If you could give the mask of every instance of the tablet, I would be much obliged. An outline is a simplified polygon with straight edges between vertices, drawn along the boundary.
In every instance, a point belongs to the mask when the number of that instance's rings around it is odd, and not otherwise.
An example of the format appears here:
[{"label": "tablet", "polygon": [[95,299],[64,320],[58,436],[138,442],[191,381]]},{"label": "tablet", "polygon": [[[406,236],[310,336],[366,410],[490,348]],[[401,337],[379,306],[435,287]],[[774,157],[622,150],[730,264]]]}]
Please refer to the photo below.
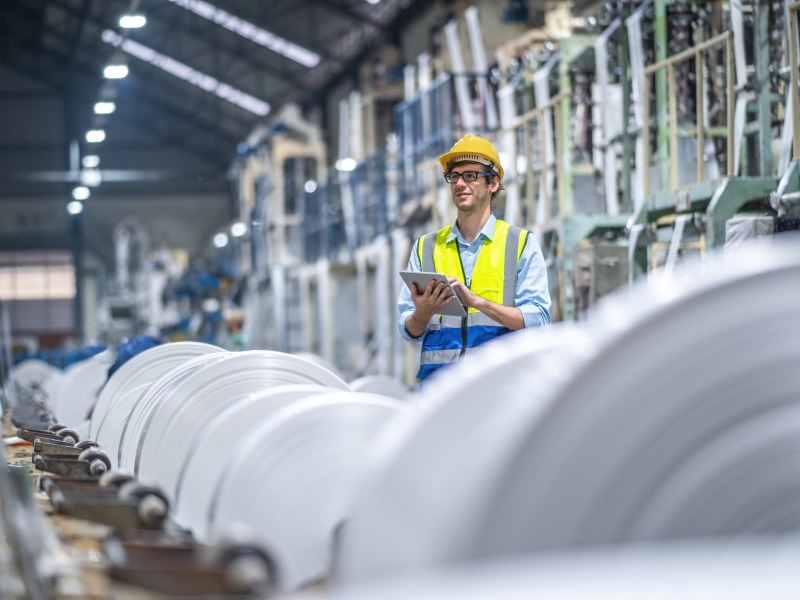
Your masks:
[{"label": "tablet", "polygon": [[462,317],[468,316],[466,311],[459,301],[448,281],[447,277],[439,273],[431,272],[401,271],[400,275],[409,288],[412,284],[416,284],[419,290],[424,290],[432,279],[437,281],[446,283],[453,293],[453,299],[440,309],[439,314]]}]

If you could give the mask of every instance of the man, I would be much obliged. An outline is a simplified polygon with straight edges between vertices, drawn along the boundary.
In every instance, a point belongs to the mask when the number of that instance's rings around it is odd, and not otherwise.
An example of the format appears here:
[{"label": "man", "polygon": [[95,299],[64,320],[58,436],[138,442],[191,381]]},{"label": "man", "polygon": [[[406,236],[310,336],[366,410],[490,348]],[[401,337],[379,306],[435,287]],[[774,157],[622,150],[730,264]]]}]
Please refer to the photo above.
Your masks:
[{"label": "man", "polygon": [[458,360],[467,350],[513,330],[545,325],[550,322],[550,300],[546,269],[539,244],[531,233],[496,218],[491,211],[491,201],[500,189],[504,173],[497,151],[491,142],[478,136],[466,135],[453,146],[451,151],[439,157],[458,215],[453,225],[421,237],[415,242],[408,265],[410,271],[438,272],[447,276],[453,289],[467,312],[466,318],[437,314],[452,295],[446,284],[432,281],[423,289],[403,287],[398,302],[400,334],[408,341],[422,342],[420,366],[417,376],[421,382],[437,370]]}]

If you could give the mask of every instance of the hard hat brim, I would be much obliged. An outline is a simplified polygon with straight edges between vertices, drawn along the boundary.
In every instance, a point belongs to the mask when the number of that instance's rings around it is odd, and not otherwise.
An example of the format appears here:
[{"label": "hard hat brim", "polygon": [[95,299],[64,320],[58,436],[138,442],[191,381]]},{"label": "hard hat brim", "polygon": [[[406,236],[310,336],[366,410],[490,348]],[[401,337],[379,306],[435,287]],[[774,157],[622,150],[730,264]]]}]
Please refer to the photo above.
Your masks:
[{"label": "hard hat brim", "polygon": [[456,151],[446,153],[440,156],[438,160],[444,172],[448,172],[448,163],[474,162],[489,167],[498,174],[502,180],[504,173],[502,167],[494,162],[491,158],[484,154],[479,152],[472,152]]}]

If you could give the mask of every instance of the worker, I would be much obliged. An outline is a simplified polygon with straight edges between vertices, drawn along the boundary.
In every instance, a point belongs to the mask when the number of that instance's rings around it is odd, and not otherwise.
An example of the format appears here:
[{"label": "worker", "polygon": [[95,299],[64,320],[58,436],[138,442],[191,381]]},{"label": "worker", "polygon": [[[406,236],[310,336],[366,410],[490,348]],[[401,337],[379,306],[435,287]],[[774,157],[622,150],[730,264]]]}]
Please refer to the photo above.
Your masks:
[{"label": "worker", "polygon": [[[439,157],[457,214],[455,223],[436,232],[428,233],[415,241],[408,263],[408,271],[438,272],[447,276],[451,284],[431,282],[423,289],[404,285],[398,300],[398,325],[402,337],[409,341],[422,342],[418,379],[422,382],[437,370],[460,359],[467,350],[515,330],[546,325],[550,322],[550,300],[547,273],[539,243],[530,232],[496,218],[491,211],[491,202],[502,188],[503,169],[496,149],[490,141],[474,135],[466,135],[452,146],[452,150]],[[451,298],[453,291],[467,311],[466,318],[437,314]]]}]

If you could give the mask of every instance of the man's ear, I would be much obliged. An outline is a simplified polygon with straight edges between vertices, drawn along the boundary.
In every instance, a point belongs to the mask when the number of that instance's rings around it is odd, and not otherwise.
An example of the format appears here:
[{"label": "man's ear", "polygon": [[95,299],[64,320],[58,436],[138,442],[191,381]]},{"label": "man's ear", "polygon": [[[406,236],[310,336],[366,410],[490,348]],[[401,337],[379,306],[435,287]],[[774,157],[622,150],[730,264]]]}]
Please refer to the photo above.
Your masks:
[{"label": "man's ear", "polygon": [[493,193],[499,190],[501,183],[500,178],[496,176],[492,176],[490,180],[489,186],[489,190]]}]

